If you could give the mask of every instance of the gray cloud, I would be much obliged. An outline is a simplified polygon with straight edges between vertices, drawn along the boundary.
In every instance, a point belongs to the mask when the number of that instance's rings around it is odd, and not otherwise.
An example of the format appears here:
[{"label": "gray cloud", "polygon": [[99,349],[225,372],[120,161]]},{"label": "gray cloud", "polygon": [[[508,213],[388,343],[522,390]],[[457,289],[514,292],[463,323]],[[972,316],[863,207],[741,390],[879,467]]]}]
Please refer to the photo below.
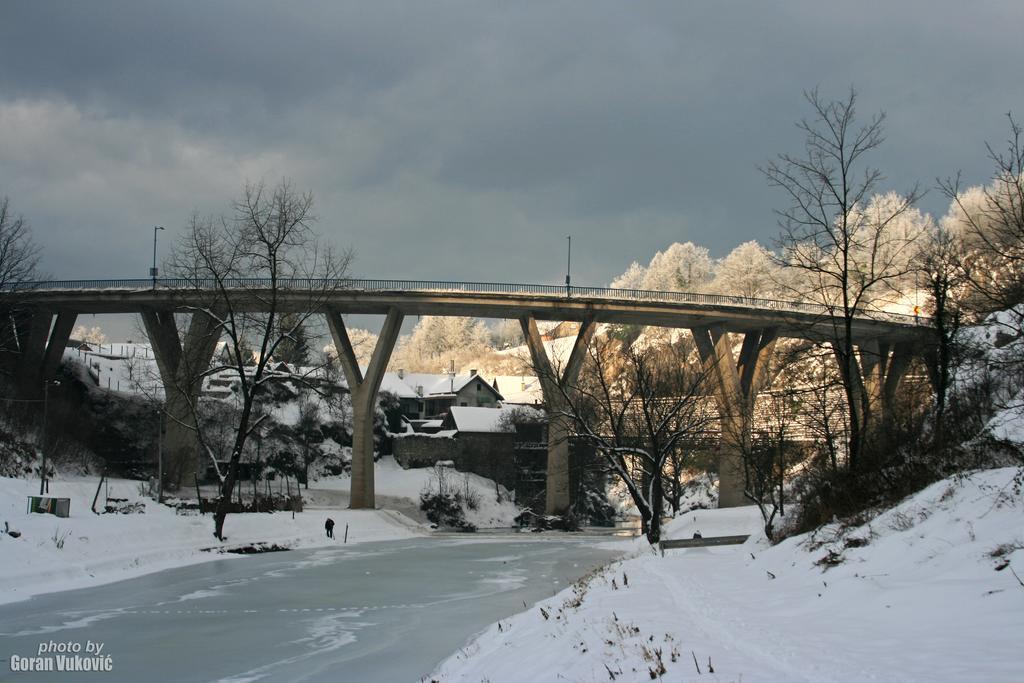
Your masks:
[{"label": "gray cloud", "polygon": [[[800,149],[793,122],[806,113],[800,91],[818,85],[827,95],[842,96],[852,83],[862,92],[861,112],[888,111],[888,142],[874,160],[897,190],[962,168],[970,181],[981,182],[987,173],[983,143],[1004,138],[1006,110],[1024,111],[1015,47],[1024,12],[1020,3],[866,2],[841,8],[818,2],[750,3],[356,3],[312,2],[282,4],[239,2],[208,3],[114,2],[16,3],[5,7],[0,25],[0,190],[33,222],[51,274],[70,277],[143,275],[148,266],[151,225],[179,229],[192,211],[222,212],[246,180],[288,178],[315,193],[323,232],[358,251],[357,272],[367,275],[560,282],[566,234],[574,234],[575,281],[600,284],[675,240],[695,240],[720,255],[751,237],[769,243],[775,231],[772,209],[782,203],[755,168],[778,152]],[[945,205],[933,192],[923,208],[942,213]]]}]

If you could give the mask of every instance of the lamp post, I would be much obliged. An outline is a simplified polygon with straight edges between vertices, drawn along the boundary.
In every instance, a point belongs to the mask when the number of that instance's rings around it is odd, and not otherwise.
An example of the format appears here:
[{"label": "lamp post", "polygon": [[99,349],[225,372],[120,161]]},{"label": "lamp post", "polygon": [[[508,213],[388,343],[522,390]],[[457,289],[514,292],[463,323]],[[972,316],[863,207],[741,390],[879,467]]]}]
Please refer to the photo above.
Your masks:
[{"label": "lamp post", "polygon": [[47,476],[47,446],[46,442],[47,432],[48,400],[48,390],[51,385],[57,386],[61,383],[56,380],[44,380],[44,397],[43,401],[44,405],[44,409],[42,431],[42,460],[40,490],[40,496],[44,495],[48,487]]},{"label": "lamp post", "polygon": [[156,264],[157,248],[157,230],[164,230],[164,226],[154,226],[153,231],[153,255],[152,266],[150,270],[150,274],[153,284],[153,289],[156,289],[156,281],[158,274],[158,269]]},{"label": "lamp post", "polygon": [[157,419],[158,472],[158,476],[157,489],[158,493],[157,502],[162,504],[163,498],[163,468],[162,445],[163,419],[163,412],[159,407],[156,411]]},{"label": "lamp post", "polygon": [[567,297],[571,296],[571,291],[570,287],[571,279],[570,275],[571,267],[571,235],[567,236],[568,243],[567,258],[567,271],[565,280]]}]

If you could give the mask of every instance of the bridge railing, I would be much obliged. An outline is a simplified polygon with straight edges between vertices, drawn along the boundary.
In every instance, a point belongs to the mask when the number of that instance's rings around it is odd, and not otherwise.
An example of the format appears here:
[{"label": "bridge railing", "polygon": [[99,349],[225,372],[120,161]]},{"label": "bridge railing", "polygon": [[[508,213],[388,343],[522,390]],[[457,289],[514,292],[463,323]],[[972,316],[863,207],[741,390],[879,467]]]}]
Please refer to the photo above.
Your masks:
[{"label": "bridge railing", "polygon": [[[277,280],[278,288],[300,291],[321,291],[329,289],[374,292],[442,292],[537,295],[564,298],[588,298],[624,301],[663,302],[712,306],[726,306],[830,316],[834,309],[818,303],[791,301],[720,294],[516,283],[347,278],[338,280],[310,279]],[[134,279],[54,280],[25,282],[7,285],[2,291],[11,292],[40,291],[125,290],[123,291],[213,289],[218,285],[214,280],[176,278]],[[874,319],[909,324],[922,324],[928,321],[917,316],[866,309],[859,314]],[[242,290],[272,287],[272,280],[261,278],[239,278],[225,281],[227,288]]]}]

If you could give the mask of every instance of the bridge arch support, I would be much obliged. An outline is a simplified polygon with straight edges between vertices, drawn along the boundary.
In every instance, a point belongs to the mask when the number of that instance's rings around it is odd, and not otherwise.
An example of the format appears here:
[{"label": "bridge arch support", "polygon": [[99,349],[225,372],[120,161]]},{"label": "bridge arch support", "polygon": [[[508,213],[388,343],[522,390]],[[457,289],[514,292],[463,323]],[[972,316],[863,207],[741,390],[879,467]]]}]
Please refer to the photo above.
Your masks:
[{"label": "bridge arch support", "polygon": [[746,477],[743,458],[750,450],[754,411],[758,394],[767,382],[769,369],[778,336],[776,328],[753,329],[743,333],[738,359],[734,353],[737,333],[728,333],[721,324],[690,328],[706,374],[711,380],[719,410],[721,429],[719,461],[719,508],[749,505],[745,495]]},{"label": "bridge arch support", "polygon": [[350,392],[353,415],[353,434],[351,474],[350,509],[375,509],[374,451],[373,419],[377,395],[390,357],[398,338],[404,316],[397,308],[392,307],[387,313],[369,364],[364,375],[358,363],[355,352],[342,317],[335,309],[327,308],[325,312],[329,328]]},{"label": "bridge arch support", "polygon": [[188,478],[200,471],[200,448],[196,430],[195,409],[201,393],[204,374],[209,368],[221,334],[220,322],[214,317],[199,311],[193,312],[184,338],[180,337],[173,310],[148,310],[141,311],[143,324],[152,347],[165,393],[164,412],[167,418],[163,447],[165,456],[164,483],[174,489],[188,484]]},{"label": "bridge arch support", "polygon": [[858,352],[865,397],[868,407],[868,423],[877,422],[877,418],[884,420],[891,414],[898,389],[910,366],[914,353],[914,346],[907,342],[891,343],[875,339],[859,344]]},{"label": "bridge arch support", "polygon": [[54,379],[78,315],[72,311],[60,311],[55,314],[47,310],[18,310],[10,316],[8,332],[0,336],[0,351],[5,373],[11,378],[19,395],[25,398],[35,399],[42,396],[44,381]]},{"label": "bridge arch support", "polygon": [[593,317],[584,318],[568,359],[560,369],[553,365],[545,348],[534,317],[527,315],[519,319],[535,370],[540,380],[542,391],[548,410],[548,441],[545,510],[547,515],[565,515],[571,506],[570,475],[570,425],[562,413],[577,381],[596,326]]}]

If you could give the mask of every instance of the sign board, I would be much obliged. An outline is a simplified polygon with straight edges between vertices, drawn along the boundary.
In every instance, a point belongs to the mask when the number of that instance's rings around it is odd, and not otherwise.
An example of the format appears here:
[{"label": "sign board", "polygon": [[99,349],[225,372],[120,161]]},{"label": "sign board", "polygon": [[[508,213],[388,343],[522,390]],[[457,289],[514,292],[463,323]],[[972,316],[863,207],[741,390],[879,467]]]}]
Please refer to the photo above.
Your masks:
[{"label": "sign board", "polygon": [[28,496],[28,513],[36,513],[51,514],[65,518],[69,517],[70,498],[59,498],[43,496]]}]

